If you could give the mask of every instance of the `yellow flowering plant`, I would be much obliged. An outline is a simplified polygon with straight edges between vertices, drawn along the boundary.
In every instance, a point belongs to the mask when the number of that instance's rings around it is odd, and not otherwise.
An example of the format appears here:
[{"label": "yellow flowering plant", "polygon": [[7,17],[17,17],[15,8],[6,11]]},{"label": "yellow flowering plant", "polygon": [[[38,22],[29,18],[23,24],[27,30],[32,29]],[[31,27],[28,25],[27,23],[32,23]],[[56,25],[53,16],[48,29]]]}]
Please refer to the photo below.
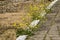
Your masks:
[{"label": "yellow flowering plant", "polygon": [[[18,28],[23,30],[22,30],[19,31],[18,29],[17,34],[20,34],[21,33],[21,34],[29,34],[30,36],[31,30],[37,29],[39,25],[36,26],[35,28],[30,28],[30,26],[29,26],[31,22],[34,20],[38,20],[38,19],[41,21],[41,23],[44,22],[44,20],[46,19],[45,16],[42,16],[41,13],[42,11],[48,12],[48,10],[46,9],[46,7],[50,2],[49,3],[46,3],[46,4],[42,3],[41,1],[40,3],[37,4],[37,3],[33,3],[28,6],[25,6],[25,8],[27,10],[27,14],[26,15],[27,15],[27,17],[29,17],[29,18],[27,18],[27,19],[29,19],[27,22],[26,18],[24,18],[26,16],[22,17],[22,19],[21,20],[23,20],[23,22],[22,22],[17,25],[17,23],[14,23],[13,25]],[[27,28],[29,28],[29,30]],[[23,33],[26,32],[26,33]],[[43,14],[43,13],[42,13]],[[29,18],[30,18],[30,19]]]}]

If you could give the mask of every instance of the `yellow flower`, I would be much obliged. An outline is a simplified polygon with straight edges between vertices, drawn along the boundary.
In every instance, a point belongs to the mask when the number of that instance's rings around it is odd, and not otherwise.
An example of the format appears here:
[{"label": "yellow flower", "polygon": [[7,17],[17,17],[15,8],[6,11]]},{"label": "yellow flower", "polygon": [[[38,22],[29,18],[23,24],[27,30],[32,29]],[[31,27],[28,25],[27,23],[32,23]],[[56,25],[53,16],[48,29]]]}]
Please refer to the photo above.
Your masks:
[{"label": "yellow flower", "polygon": [[40,4],[40,7],[44,7],[45,5],[44,4]]},{"label": "yellow flower", "polygon": [[21,23],[18,25],[22,26],[25,25]]},{"label": "yellow flower", "polygon": [[31,14],[29,13],[26,15],[31,16]]},{"label": "yellow flower", "polygon": [[22,20],[25,20],[25,18],[22,18]]},{"label": "yellow flower", "polygon": [[16,26],[16,23],[14,23],[13,26]]},{"label": "yellow flower", "polygon": [[44,10],[43,6],[42,8],[41,6],[41,10]]},{"label": "yellow flower", "polygon": [[35,10],[39,10],[39,7],[35,5],[34,6],[33,10],[34,9]]},{"label": "yellow flower", "polygon": [[28,25],[28,23],[25,24]]}]

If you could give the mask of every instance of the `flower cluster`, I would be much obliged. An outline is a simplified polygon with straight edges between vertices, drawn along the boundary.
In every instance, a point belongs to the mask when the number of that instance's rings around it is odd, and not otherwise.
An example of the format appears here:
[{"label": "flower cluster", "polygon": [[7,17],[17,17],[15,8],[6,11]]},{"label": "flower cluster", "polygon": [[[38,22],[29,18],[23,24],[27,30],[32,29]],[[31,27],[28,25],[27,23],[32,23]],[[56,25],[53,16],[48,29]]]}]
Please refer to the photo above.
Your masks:
[{"label": "flower cluster", "polygon": [[[20,23],[19,24],[15,23],[12,25],[19,28],[26,29],[28,26],[29,28],[30,23],[34,20],[39,20],[37,19],[42,20],[44,20],[45,16],[44,17],[45,13],[41,13],[44,11],[45,12],[46,11],[47,13],[46,6],[51,2],[44,4],[45,3],[40,3],[36,4],[38,3],[33,4],[35,3],[28,5],[30,6],[25,6],[25,8],[27,11],[26,15],[27,15],[28,18],[26,18],[22,17],[21,21],[22,20],[24,21]],[[29,21],[26,21],[27,20]]]}]

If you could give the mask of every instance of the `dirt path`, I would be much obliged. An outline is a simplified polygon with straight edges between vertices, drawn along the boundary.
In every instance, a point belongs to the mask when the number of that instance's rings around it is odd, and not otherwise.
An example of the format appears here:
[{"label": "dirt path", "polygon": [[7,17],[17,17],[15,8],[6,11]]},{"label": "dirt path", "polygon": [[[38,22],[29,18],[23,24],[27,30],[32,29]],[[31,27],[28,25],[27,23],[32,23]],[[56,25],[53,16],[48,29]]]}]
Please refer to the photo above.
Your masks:
[{"label": "dirt path", "polygon": [[60,0],[53,6],[52,11],[50,14],[47,14],[48,21],[47,19],[46,23],[44,23],[42,27],[40,27],[39,31],[36,32],[34,36],[29,37],[27,40],[60,40]]}]

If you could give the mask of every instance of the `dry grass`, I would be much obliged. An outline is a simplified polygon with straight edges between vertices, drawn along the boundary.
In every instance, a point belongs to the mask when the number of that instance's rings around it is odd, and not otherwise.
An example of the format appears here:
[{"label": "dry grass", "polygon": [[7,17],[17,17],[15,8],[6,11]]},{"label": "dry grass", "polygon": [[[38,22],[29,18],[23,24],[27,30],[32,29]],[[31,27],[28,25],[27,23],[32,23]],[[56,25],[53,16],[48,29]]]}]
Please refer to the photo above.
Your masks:
[{"label": "dry grass", "polygon": [[[23,11],[20,12],[16,13],[10,13],[0,14],[0,24],[3,25],[7,25],[8,26],[13,24],[14,23],[18,23],[16,24],[21,23],[29,22],[31,19],[32,18],[26,15],[28,14]],[[25,20],[22,19],[25,18]]]}]

